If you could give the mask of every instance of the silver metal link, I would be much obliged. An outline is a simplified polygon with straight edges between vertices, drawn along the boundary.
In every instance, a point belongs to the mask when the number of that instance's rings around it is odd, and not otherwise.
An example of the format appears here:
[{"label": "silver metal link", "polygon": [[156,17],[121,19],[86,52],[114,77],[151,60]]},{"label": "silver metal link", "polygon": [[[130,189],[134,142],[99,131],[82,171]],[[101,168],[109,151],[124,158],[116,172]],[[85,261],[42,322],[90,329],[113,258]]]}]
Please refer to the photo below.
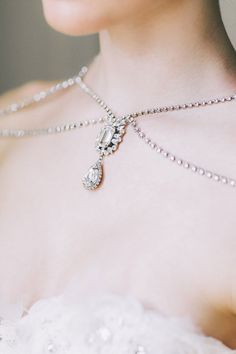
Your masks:
[{"label": "silver metal link", "polygon": [[[53,127],[34,129],[4,129],[0,130],[0,137],[11,137],[18,138],[30,136],[56,134],[71,131],[80,128],[105,122],[108,116],[116,120],[116,116],[110,108],[99,95],[94,92],[83,80],[84,77],[88,70],[87,67],[83,67],[80,71],[78,75],[59,83],[44,91],[39,92],[32,97],[24,99],[20,102],[13,103],[0,111],[0,117],[4,117],[22,110],[45,99],[58,92],[69,88],[77,84],[80,88],[94,100],[99,106],[105,110],[106,116],[102,117],[97,120],[94,119],[58,125]],[[201,108],[217,104],[230,102],[236,100],[236,94],[228,96],[199,101],[177,105],[173,105],[161,107],[154,107],[150,109],[130,113],[123,116],[126,120],[133,128],[137,136],[161,156],[176,164],[176,165],[192,172],[197,175],[205,177],[210,180],[224,184],[232,187],[236,187],[236,179],[231,178],[204,168],[196,164],[179,157],[175,155],[171,152],[160,146],[150,138],[146,136],[145,132],[137,125],[136,119],[141,116],[155,115],[159,116],[159,113],[163,113],[190,109]]]}]

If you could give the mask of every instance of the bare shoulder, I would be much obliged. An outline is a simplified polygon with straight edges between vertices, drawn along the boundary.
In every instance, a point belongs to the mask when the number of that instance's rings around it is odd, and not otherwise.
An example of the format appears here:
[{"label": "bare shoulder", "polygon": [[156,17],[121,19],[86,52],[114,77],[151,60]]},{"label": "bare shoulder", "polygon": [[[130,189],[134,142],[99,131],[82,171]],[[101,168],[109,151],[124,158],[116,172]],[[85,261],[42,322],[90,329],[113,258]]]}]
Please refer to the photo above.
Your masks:
[{"label": "bare shoulder", "polygon": [[[8,115],[7,120],[2,119],[0,123],[0,128],[5,128],[7,121],[7,127],[10,128],[18,127],[21,128],[27,125],[32,125],[32,128],[36,128],[41,127],[42,123],[46,121],[50,122],[51,117],[56,115],[60,115],[60,107],[63,101],[65,96],[67,96],[65,92],[60,91],[55,94],[40,101],[41,102],[36,101],[36,103],[28,106],[22,110],[16,112],[13,110],[12,114]],[[22,102],[23,100],[31,98],[38,94],[46,91],[55,85],[58,81],[33,81],[25,84],[9,91],[0,96],[0,110],[7,108],[12,105],[14,105]]]},{"label": "bare shoulder", "polygon": [[[6,117],[1,117],[0,124],[0,129],[10,129],[14,128],[19,129],[27,127],[32,128],[37,128],[41,126],[43,121],[48,119],[50,116],[50,112],[49,105],[46,101],[44,105],[31,105],[27,108],[10,114]],[[22,102],[24,99],[29,98],[40,92],[44,91],[54,85],[54,82],[38,81],[33,81],[25,84],[21,86],[8,91],[1,95],[0,96],[0,110],[3,110],[14,104]],[[16,146],[15,140],[9,139],[0,139],[0,148],[1,152],[5,152],[12,148]]]},{"label": "bare shoulder", "polygon": [[[57,91],[39,102],[36,99],[36,104],[30,105],[24,109],[17,112],[14,112],[7,117],[7,121],[3,118],[0,122],[0,129],[5,128],[6,122],[7,122],[7,128],[22,128],[29,127],[33,129],[42,128],[43,126],[56,125],[62,123],[71,123],[71,117],[76,117],[79,113],[85,120],[91,118],[89,117],[94,116],[94,111],[92,107],[92,114],[91,111],[91,99],[80,90],[78,88],[76,84],[65,89]],[[6,108],[12,104],[19,103],[23,100],[34,96],[47,90],[56,85],[60,81],[34,81],[25,84],[15,89],[11,90],[0,96],[0,110]],[[97,108],[96,105],[92,106]]]},{"label": "bare shoulder", "polygon": [[45,90],[51,87],[54,83],[55,82],[37,81],[33,81],[27,83],[23,85],[8,91],[0,96],[0,107],[3,108],[8,105],[14,102],[18,102],[26,97],[28,97],[32,96],[38,92]]}]

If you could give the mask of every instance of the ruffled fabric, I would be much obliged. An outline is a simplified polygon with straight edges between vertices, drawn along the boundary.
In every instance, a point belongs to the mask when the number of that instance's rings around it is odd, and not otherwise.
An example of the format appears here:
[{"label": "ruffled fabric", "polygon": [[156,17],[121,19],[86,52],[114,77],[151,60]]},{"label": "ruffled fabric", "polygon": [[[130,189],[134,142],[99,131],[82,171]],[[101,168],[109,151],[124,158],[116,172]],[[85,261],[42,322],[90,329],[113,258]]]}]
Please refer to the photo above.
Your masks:
[{"label": "ruffled fabric", "polygon": [[84,300],[68,297],[64,295],[42,300],[33,305],[27,315],[13,319],[1,319],[0,324],[0,354],[129,354],[231,354],[236,352],[227,348],[220,342],[210,337],[205,336],[186,319],[165,317],[155,311],[147,310],[134,298],[111,294],[95,295]]}]

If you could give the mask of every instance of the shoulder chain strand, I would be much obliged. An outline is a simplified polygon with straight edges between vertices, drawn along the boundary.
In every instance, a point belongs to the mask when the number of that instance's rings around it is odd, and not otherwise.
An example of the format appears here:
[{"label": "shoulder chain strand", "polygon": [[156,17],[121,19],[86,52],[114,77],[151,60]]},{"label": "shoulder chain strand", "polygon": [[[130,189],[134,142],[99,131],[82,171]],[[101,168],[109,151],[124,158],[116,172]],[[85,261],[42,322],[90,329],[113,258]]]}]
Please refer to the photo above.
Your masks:
[{"label": "shoulder chain strand", "polygon": [[11,129],[5,128],[0,130],[0,138],[3,137],[10,137],[17,138],[30,137],[43,135],[47,135],[63,133],[73,131],[73,130],[94,125],[98,123],[102,123],[106,121],[106,116],[105,116],[98,119],[86,120],[72,123],[68,123],[49,127],[44,128],[30,129]]},{"label": "shoulder chain strand", "polygon": [[[236,94],[226,96],[217,98],[215,98],[208,100],[204,100],[181,104],[179,105],[172,105],[160,107],[155,107],[139,111],[126,114],[122,117],[127,117],[129,116],[135,118],[142,116],[152,115],[161,113],[177,111],[196,108],[201,108],[218,104],[229,102],[236,100]],[[95,100],[109,115],[115,117],[114,113],[112,111],[100,96],[96,93],[82,80],[88,70],[86,67],[82,68],[83,72],[83,76],[80,76],[78,83],[82,90]]]},{"label": "shoulder chain strand", "polygon": [[182,167],[196,174],[217,182],[221,182],[222,184],[234,187],[236,186],[236,180],[232,178],[225,176],[195,164],[182,158],[175,155],[172,152],[168,151],[163,147],[159,145],[150,138],[147,135],[137,124],[138,123],[134,122],[132,124],[133,129],[140,139],[144,141],[147,145],[161,156],[166,159],[176,164],[177,166]]},{"label": "shoulder chain strand", "polygon": [[80,70],[79,74],[62,82],[60,82],[52,86],[46,90],[41,91],[36,93],[36,94],[31,97],[25,98],[20,102],[15,102],[3,109],[0,109],[0,116],[1,118],[6,116],[20,111],[30,106],[38,103],[55,94],[60,91],[65,90],[73,86],[84,76],[88,69],[84,67]]},{"label": "shoulder chain strand", "polygon": [[[88,70],[87,67],[83,67],[80,71],[78,75],[56,84],[48,89],[37,93],[32,97],[24,99],[20,102],[13,103],[4,109],[0,110],[0,118],[4,117],[22,110],[34,104],[36,104],[44,100],[57,92],[67,89],[77,84],[85,92],[97,102],[106,112],[106,116],[96,120],[95,119],[63,124],[52,127],[33,129],[0,129],[0,137],[11,137],[18,138],[28,136],[46,135],[72,131],[76,129],[99,123],[107,122],[108,118],[111,119],[116,120],[116,116],[108,106],[89,86],[84,83],[83,79]],[[178,105],[173,105],[161,107],[156,107],[123,115],[120,119],[131,125],[138,136],[141,139],[149,146],[161,156],[194,173],[200,176],[204,176],[214,181],[219,182],[234,187],[236,186],[236,180],[211,171],[178,157],[160,146],[150,138],[146,136],[145,132],[137,125],[136,118],[143,116],[152,115],[160,113],[169,112],[197,108],[206,107],[211,105],[224,103],[236,100],[236,94],[227,96]],[[101,163],[103,157],[101,154],[99,158],[99,163]]]},{"label": "shoulder chain strand", "polygon": [[[101,98],[82,80],[88,71],[88,67],[83,66],[80,71],[79,74],[64,81],[56,84],[46,90],[37,93],[31,97],[23,99],[21,102],[14,102],[4,109],[0,109],[0,118],[16,113],[30,106],[38,103],[44,100],[60,91],[65,90],[75,85],[79,85],[83,91],[84,91],[94,99],[106,112],[110,117],[116,117],[113,113]],[[63,124],[52,127],[33,129],[0,129],[0,137],[10,137],[19,138],[27,136],[31,136],[55,134],[66,132],[79,128],[104,122],[105,118],[103,117],[97,120],[88,120]],[[236,94],[226,96],[209,100],[205,100],[182,104],[159,107],[139,111],[124,115],[124,117],[130,116],[134,118],[166,112],[184,110],[192,108],[198,108],[205,107],[210,105],[224,103],[236,100]]]}]

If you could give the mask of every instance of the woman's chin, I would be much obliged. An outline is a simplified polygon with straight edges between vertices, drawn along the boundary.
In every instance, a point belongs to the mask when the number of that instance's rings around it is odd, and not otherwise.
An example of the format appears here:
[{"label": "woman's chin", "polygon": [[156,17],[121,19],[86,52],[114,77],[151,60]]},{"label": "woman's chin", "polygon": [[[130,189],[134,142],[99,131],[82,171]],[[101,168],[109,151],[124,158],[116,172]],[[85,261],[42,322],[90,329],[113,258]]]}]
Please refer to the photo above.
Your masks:
[{"label": "woman's chin", "polygon": [[43,8],[45,17],[48,24],[53,28],[58,31],[68,35],[75,36],[86,35],[98,32],[106,27],[106,18],[105,14],[102,14],[92,6],[81,1],[67,0],[43,0]]}]

